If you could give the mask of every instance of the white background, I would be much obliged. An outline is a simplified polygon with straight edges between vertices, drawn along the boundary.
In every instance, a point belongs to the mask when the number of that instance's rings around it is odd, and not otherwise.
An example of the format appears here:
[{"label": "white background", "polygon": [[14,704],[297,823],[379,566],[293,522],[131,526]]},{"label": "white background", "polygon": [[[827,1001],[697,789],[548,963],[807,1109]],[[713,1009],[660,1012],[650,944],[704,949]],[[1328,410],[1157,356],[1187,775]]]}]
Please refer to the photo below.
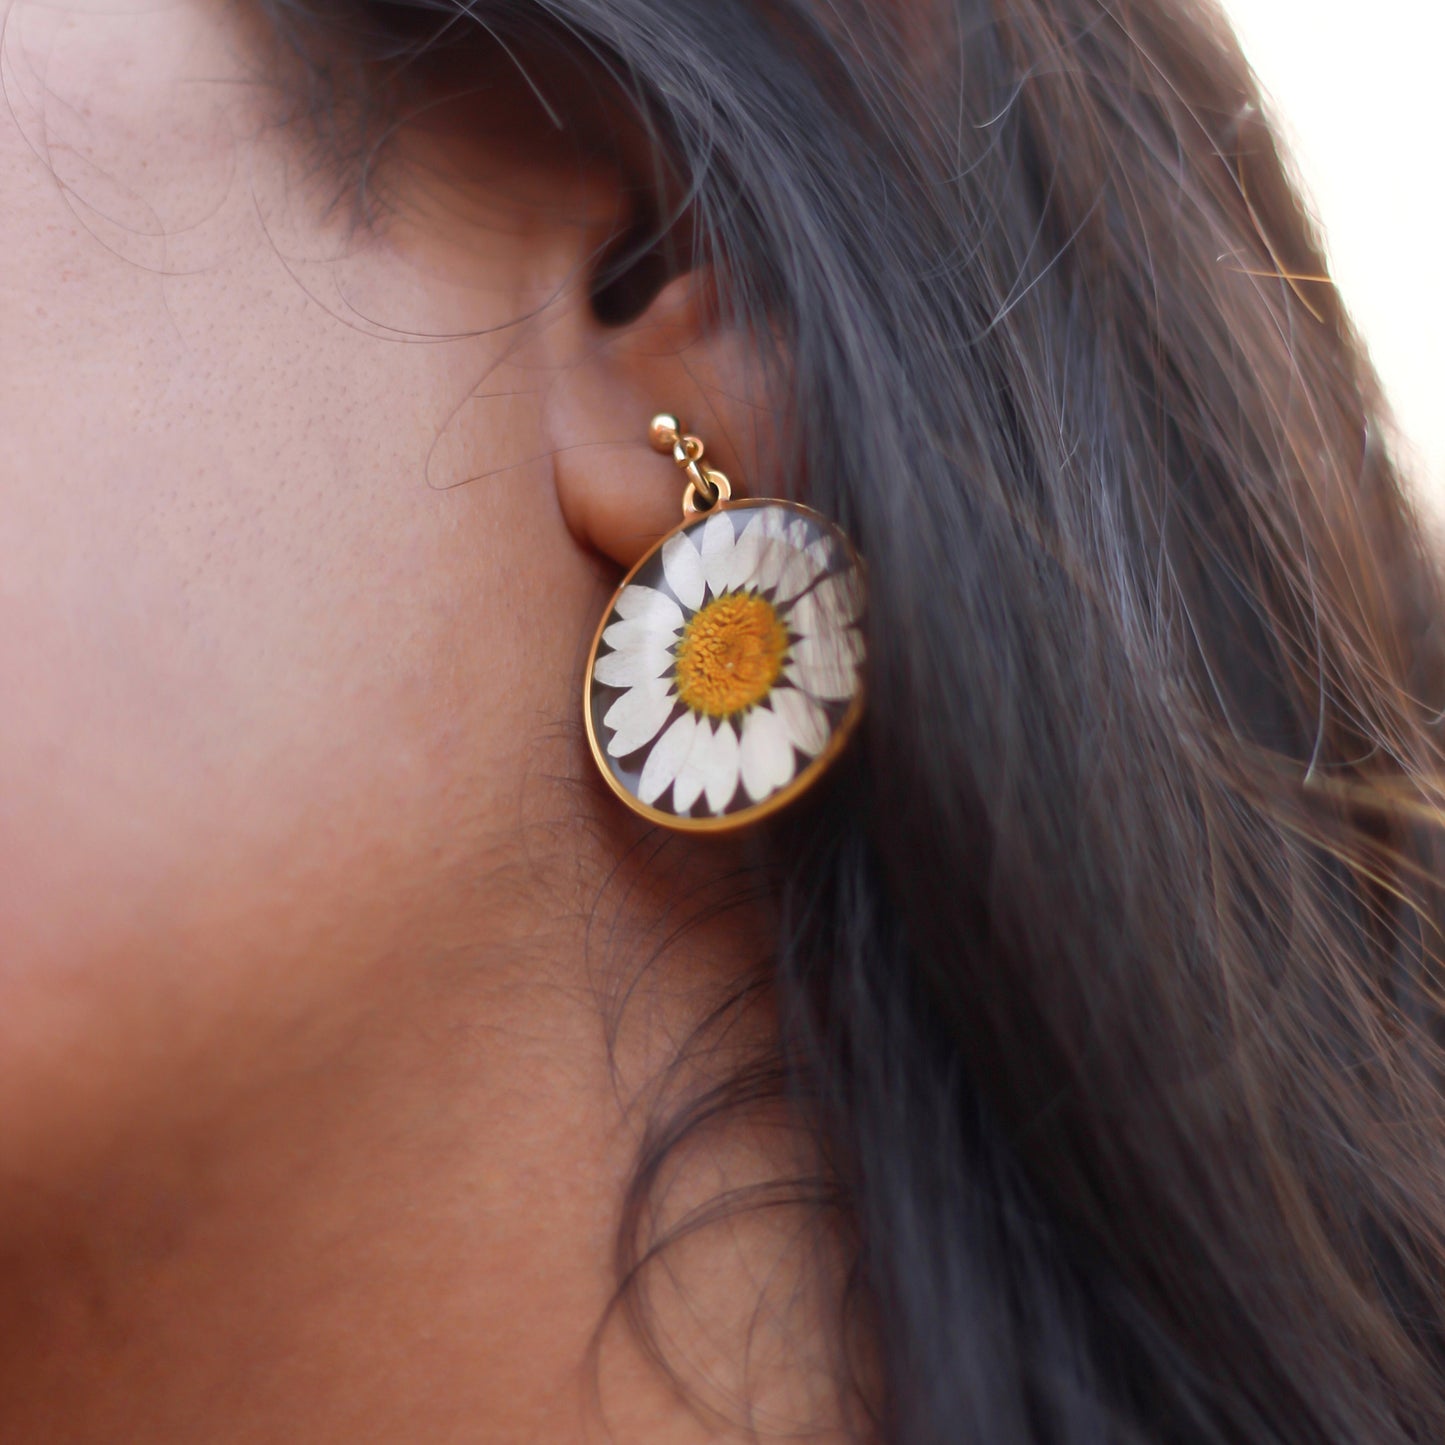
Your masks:
[{"label": "white background", "polygon": [[1294,156],[1311,207],[1322,225],[1333,273],[1381,375],[1399,426],[1398,457],[1429,497],[1438,515],[1445,518],[1445,207],[1440,199],[1445,176],[1445,0],[1224,0]]}]

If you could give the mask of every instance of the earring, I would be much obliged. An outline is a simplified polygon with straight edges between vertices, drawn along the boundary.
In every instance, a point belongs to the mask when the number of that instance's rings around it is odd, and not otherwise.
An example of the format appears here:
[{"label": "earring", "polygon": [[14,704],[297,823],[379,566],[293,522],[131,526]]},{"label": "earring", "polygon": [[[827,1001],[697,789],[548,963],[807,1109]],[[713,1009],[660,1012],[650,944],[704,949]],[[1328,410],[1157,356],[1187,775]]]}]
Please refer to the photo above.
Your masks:
[{"label": "earring", "polygon": [[585,676],[584,721],[593,756],[610,787],[635,813],[678,831],[711,832],[734,830],[776,812],[814,784],[847,743],[862,714],[864,646],[860,625],[866,599],[862,561],[844,532],[809,507],[777,499],[733,501],[729,479],[703,461],[704,444],[667,413],[653,418],[648,437],[655,450],[669,453],[686,477],[681,521],[629,571],[608,605],[592,643]]}]

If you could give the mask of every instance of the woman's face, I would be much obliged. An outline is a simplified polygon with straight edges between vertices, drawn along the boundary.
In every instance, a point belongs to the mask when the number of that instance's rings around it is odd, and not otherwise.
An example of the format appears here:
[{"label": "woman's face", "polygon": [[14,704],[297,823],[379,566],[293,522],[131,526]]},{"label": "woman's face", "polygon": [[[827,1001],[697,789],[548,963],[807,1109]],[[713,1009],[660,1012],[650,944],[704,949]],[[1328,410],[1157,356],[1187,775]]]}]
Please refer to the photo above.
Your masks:
[{"label": "woman's face", "polygon": [[[446,1421],[488,1419],[492,1437],[580,1438],[582,1362],[612,1291],[617,1209],[638,1142],[626,1092],[663,1064],[750,952],[740,912],[683,917],[713,876],[734,876],[718,849],[679,855],[681,884],[601,797],[582,744],[579,678],[592,631],[619,569],[675,518],[681,489],[645,441],[650,414],[668,408],[707,424],[714,454],[739,476],[715,395],[745,391],[734,346],[704,335],[692,287],[674,283],[629,325],[600,326],[586,302],[590,263],[629,217],[620,171],[549,120],[515,72],[500,67],[475,94],[404,111],[362,178],[355,146],[297,118],[308,94],[259,25],[207,0],[57,6],[11,0],[0,43],[0,787],[0,1249],[8,1284],[0,1318],[0,1435],[75,1439],[454,1438]],[[676,1407],[639,1346],[607,1372],[648,1440]],[[642,962],[663,985],[608,1038],[605,993]],[[752,1269],[709,1267],[702,1294],[718,1300]],[[423,1367],[396,1369],[397,1339],[427,1340]],[[737,1144],[729,1166],[748,1178],[754,1147]]]}]

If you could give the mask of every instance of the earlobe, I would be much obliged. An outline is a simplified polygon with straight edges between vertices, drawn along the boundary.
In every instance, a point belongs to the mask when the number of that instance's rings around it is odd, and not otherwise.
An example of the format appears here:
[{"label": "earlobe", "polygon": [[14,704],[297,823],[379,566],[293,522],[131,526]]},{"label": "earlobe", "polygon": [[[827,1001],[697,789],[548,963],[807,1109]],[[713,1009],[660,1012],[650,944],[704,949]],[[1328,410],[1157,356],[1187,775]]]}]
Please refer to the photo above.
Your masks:
[{"label": "earlobe", "polygon": [[558,500],[566,523],[579,542],[629,567],[664,533],[680,522],[683,486],[677,471],[649,447],[648,426],[653,415],[666,411],[682,416],[690,429],[706,435],[709,461],[728,474],[738,495],[753,493],[771,476],[775,422],[760,350],[737,328],[721,326],[707,297],[708,288],[697,272],[669,282],[635,320],[613,328],[589,318],[580,353],[561,361],[548,395],[543,425],[553,453]]}]

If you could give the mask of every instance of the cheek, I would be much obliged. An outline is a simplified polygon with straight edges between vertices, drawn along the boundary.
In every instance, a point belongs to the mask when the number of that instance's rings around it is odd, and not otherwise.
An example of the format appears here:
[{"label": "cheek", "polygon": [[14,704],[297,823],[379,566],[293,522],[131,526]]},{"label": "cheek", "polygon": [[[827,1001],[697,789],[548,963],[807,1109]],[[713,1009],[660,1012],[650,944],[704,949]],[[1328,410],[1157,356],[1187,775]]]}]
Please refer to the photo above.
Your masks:
[{"label": "cheek", "polygon": [[[0,669],[8,681],[0,725],[0,1139],[12,1160],[52,1150],[54,1136],[87,1154],[82,1128],[169,1117],[178,1078],[200,1091],[280,1036],[373,1003],[377,971],[423,969],[467,924],[451,893],[460,877],[483,880],[508,858],[528,820],[558,816],[573,800],[546,783],[573,770],[574,663],[593,609],[590,569],[568,557],[565,531],[542,526],[533,491],[516,485],[480,500],[413,498],[417,509],[391,508],[383,534],[337,525],[335,510],[273,508],[267,528],[248,529],[215,500],[226,541],[204,551],[204,577],[183,537],[158,538],[137,509],[54,507],[0,563],[25,583],[0,605]],[[157,470],[182,460],[164,453],[150,458]],[[471,933],[465,945],[483,951],[489,939]]]},{"label": "cheek", "polygon": [[[11,314],[0,335],[0,1151],[13,1161],[62,1139],[83,1150],[81,1123],[111,1131],[118,1119],[164,1118],[182,1078],[192,1092],[301,1020],[338,1014],[377,967],[418,965],[458,927],[450,890],[459,875],[484,876],[530,817],[558,816],[575,800],[546,783],[573,770],[580,660],[599,602],[596,574],[562,524],[547,463],[516,467],[450,491],[428,486],[426,465],[448,411],[488,368],[498,391],[536,385],[482,352],[363,339],[315,311],[260,247],[201,278],[162,284],[70,224],[36,248],[23,221],[0,222]],[[476,431],[477,471],[528,450],[521,415]]]},{"label": "cheek", "polygon": [[[357,237],[306,228],[305,207],[255,193],[253,182],[291,174],[283,157],[237,154],[235,137],[264,131],[257,119],[175,111],[247,93],[195,79],[223,74],[228,48],[98,13],[47,39],[43,70],[56,115],[86,116],[89,133],[55,152],[72,170],[60,178],[19,130],[35,116],[0,109],[0,699],[0,1157],[18,1171],[63,1149],[84,1161],[142,1125],[156,1130],[278,1070],[314,1068],[313,1030],[347,1030],[390,979],[416,979],[436,957],[473,959],[491,940],[522,940],[539,861],[558,838],[574,845],[580,772],[580,668],[606,588],[563,524],[537,432],[539,372],[504,323],[535,304],[516,285],[537,263],[504,226],[467,251],[488,270],[450,293],[434,273],[382,247],[356,261]],[[447,344],[405,345],[404,333],[467,337]],[[187,9],[137,10],[172,25]],[[353,324],[360,314],[386,317],[396,330]],[[197,25],[222,12],[196,6]]]},{"label": "cheek", "polygon": [[[340,422],[291,437],[263,387],[231,394],[248,434],[178,416],[164,437],[136,431],[133,414],[95,385],[81,409],[49,406],[0,471],[0,667],[7,703],[0,711],[0,1140],[23,1156],[19,1130],[74,1133],[74,1121],[165,1116],[145,1091],[214,1075],[218,1058],[335,1008],[379,967],[417,968],[461,926],[451,891],[459,876],[486,877],[530,818],[558,817],[576,801],[548,782],[574,772],[578,665],[598,603],[595,577],[558,515],[546,466],[439,494],[419,479],[419,447]],[[276,440],[274,461],[247,439],[251,430]],[[24,416],[3,418],[19,439]]]}]

